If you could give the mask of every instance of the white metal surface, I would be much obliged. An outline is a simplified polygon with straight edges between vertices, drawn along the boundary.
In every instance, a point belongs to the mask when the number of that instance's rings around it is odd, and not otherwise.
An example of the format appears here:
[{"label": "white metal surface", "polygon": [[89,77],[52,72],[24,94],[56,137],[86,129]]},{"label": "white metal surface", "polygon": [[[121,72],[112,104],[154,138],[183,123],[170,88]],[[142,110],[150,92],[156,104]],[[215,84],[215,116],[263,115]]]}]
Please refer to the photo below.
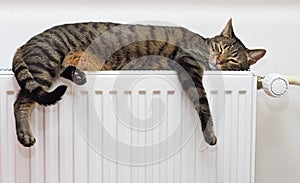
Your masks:
[{"label": "white metal surface", "polygon": [[202,133],[198,126],[199,121],[195,112],[187,97],[182,91],[176,73],[171,71],[106,71],[108,72],[88,73],[88,83],[83,86],[74,86],[70,84],[69,90],[58,105],[45,108],[37,105],[32,114],[32,127],[37,141],[33,148],[24,148],[16,141],[15,126],[13,115],[13,105],[17,92],[17,85],[10,72],[3,72],[0,76],[0,131],[0,183],[99,183],[142,183],[231,183],[254,183],[256,88],[256,77],[249,72],[205,72],[205,85],[208,95],[218,140],[217,146],[209,147],[203,142]]}]

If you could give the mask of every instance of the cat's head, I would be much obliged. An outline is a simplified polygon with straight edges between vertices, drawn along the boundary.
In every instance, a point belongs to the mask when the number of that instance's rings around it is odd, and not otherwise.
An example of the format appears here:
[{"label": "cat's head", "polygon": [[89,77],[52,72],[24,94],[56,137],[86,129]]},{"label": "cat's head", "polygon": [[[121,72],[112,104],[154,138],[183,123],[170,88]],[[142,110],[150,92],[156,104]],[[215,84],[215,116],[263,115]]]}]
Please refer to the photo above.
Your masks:
[{"label": "cat's head", "polygon": [[232,25],[232,19],[230,19],[221,34],[209,39],[207,39],[207,43],[209,48],[210,54],[210,60],[211,64],[216,64],[219,69],[224,70],[245,70],[249,69],[250,65],[254,64],[261,58],[266,54],[266,50],[262,49],[250,49],[246,48],[242,42],[235,36]]}]

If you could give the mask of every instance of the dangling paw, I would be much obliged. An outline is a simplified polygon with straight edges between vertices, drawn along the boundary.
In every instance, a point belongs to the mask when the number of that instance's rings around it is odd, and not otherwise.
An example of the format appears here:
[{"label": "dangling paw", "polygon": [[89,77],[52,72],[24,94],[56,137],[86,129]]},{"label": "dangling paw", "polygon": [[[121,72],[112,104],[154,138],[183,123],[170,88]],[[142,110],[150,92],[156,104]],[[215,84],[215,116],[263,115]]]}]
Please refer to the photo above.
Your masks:
[{"label": "dangling paw", "polygon": [[207,143],[212,146],[216,145],[217,143],[217,137],[213,134],[208,134],[204,133],[204,138]]},{"label": "dangling paw", "polygon": [[28,147],[33,146],[35,144],[36,140],[32,135],[24,133],[24,132],[20,130],[17,134],[18,140],[23,146]]}]

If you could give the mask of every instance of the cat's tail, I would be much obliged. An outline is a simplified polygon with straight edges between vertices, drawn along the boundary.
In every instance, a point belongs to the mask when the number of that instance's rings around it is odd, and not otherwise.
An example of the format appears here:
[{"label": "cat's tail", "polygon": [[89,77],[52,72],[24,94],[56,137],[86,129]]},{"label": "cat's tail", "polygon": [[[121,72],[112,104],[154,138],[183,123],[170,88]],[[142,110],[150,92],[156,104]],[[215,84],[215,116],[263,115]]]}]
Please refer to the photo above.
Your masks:
[{"label": "cat's tail", "polygon": [[22,50],[20,47],[15,54],[13,60],[12,69],[14,73],[16,79],[21,88],[21,92],[31,99],[35,101],[39,104],[46,106],[54,104],[58,101],[59,101],[66,91],[67,87],[67,86],[63,85],[59,86],[51,92],[47,92],[34,78],[32,74],[30,73],[28,65],[25,62],[23,58]]}]

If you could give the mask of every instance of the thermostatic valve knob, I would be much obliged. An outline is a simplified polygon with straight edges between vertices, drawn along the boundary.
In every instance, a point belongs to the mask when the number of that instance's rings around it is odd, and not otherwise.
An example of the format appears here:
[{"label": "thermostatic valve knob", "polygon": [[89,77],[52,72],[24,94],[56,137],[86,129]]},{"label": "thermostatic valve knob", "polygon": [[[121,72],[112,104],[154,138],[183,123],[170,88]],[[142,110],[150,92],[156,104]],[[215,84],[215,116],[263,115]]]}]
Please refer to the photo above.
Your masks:
[{"label": "thermostatic valve knob", "polygon": [[270,96],[275,97],[280,97],[284,96],[287,92],[289,87],[289,83],[282,75],[273,73],[275,74],[270,74],[266,76],[265,77],[262,81],[263,88],[266,93]]}]

